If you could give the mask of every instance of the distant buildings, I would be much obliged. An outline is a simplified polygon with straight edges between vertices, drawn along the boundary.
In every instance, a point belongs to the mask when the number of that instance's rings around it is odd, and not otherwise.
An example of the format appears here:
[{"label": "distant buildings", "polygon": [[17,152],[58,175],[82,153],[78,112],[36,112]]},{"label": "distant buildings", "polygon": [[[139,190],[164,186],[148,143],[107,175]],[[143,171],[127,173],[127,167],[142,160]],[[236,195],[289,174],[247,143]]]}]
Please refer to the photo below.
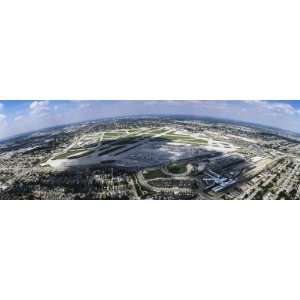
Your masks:
[{"label": "distant buildings", "polygon": [[[278,132],[271,132],[250,126],[210,121],[179,118],[169,116],[158,118],[121,118],[111,121],[100,120],[78,125],[66,126],[12,139],[0,145],[0,199],[163,199],[240,199],[244,200],[253,199],[271,200],[276,199],[300,199],[300,142],[292,137],[282,135]],[[47,164],[50,158],[60,156],[67,161],[74,162],[78,159],[87,159],[93,155],[96,159],[90,164],[73,165],[63,169],[56,169]],[[172,163],[179,166],[172,169],[167,167]],[[201,144],[201,139],[206,142]]]}]

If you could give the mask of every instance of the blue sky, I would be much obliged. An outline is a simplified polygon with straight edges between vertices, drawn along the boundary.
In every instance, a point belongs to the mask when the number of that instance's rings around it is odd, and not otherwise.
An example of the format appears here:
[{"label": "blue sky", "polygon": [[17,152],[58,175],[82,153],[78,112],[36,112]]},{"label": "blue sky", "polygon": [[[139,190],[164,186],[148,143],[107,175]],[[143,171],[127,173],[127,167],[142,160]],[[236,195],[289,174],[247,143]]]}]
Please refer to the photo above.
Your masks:
[{"label": "blue sky", "polygon": [[31,100],[17,101],[8,100],[6,101],[0,101],[0,139],[8,137],[17,134],[52,126],[106,117],[147,114],[188,114],[202,116],[208,116],[224,118],[244,121],[273,126],[298,132],[300,132],[300,100],[290,101],[221,101],[127,101],[74,101],[70,100],[64,101],[29,101]]}]

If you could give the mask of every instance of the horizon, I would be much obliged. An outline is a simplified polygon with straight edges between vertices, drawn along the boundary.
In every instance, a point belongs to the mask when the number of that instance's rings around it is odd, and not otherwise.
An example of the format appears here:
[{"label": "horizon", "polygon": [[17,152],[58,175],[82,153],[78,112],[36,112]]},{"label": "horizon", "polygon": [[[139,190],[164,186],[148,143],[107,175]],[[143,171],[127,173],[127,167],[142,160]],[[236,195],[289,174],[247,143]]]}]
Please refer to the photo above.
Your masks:
[{"label": "horizon", "polygon": [[271,127],[300,134],[300,100],[289,101],[265,100],[195,100],[38,100],[2,100],[0,103],[0,141],[6,140],[20,135],[53,127],[70,125],[77,123],[93,121],[108,118],[134,117],[150,115],[185,115],[194,117],[223,119],[228,121],[249,123],[256,125]]}]

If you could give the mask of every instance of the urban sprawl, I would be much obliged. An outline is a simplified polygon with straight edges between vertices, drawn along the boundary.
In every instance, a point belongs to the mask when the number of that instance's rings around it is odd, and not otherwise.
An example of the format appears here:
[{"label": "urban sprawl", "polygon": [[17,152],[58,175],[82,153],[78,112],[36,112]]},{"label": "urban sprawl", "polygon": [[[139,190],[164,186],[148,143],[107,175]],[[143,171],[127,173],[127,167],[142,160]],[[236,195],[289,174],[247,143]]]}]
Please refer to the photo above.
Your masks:
[{"label": "urban sprawl", "polygon": [[47,129],[12,138],[0,143],[0,199],[100,199],[104,200],[115,199],[155,199],[159,200],[176,199],[271,200],[300,199],[300,139],[296,134],[262,126],[222,120],[187,116],[141,116],[98,120]]}]

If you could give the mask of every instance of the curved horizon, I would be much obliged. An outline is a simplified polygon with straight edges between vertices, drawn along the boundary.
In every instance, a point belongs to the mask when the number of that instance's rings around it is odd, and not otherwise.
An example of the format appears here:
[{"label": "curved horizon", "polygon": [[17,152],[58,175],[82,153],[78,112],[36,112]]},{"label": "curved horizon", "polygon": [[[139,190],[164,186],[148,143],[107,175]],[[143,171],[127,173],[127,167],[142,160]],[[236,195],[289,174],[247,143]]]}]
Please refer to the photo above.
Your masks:
[{"label": "curved horizon", "polygon": [[109,118],[134,117],[152,115],[187,115],[202,118],[206,117],[226,120],[236,122],[240,122],[249,123],[254,125],[271,127],[281,130],[287,130],[299,135],[300,131],[300,100],[289,101],[257,100],[250,101],[246,100],[233,101],[217,100],[212,101],[204,100],[60,100],[28,100],[20,101],[10,100],[0,101],[0,140],[2,141],[10,139],[20,135],[27,134],[36,131],[58,126],[66,126],[78,123],[98,120]]}]

